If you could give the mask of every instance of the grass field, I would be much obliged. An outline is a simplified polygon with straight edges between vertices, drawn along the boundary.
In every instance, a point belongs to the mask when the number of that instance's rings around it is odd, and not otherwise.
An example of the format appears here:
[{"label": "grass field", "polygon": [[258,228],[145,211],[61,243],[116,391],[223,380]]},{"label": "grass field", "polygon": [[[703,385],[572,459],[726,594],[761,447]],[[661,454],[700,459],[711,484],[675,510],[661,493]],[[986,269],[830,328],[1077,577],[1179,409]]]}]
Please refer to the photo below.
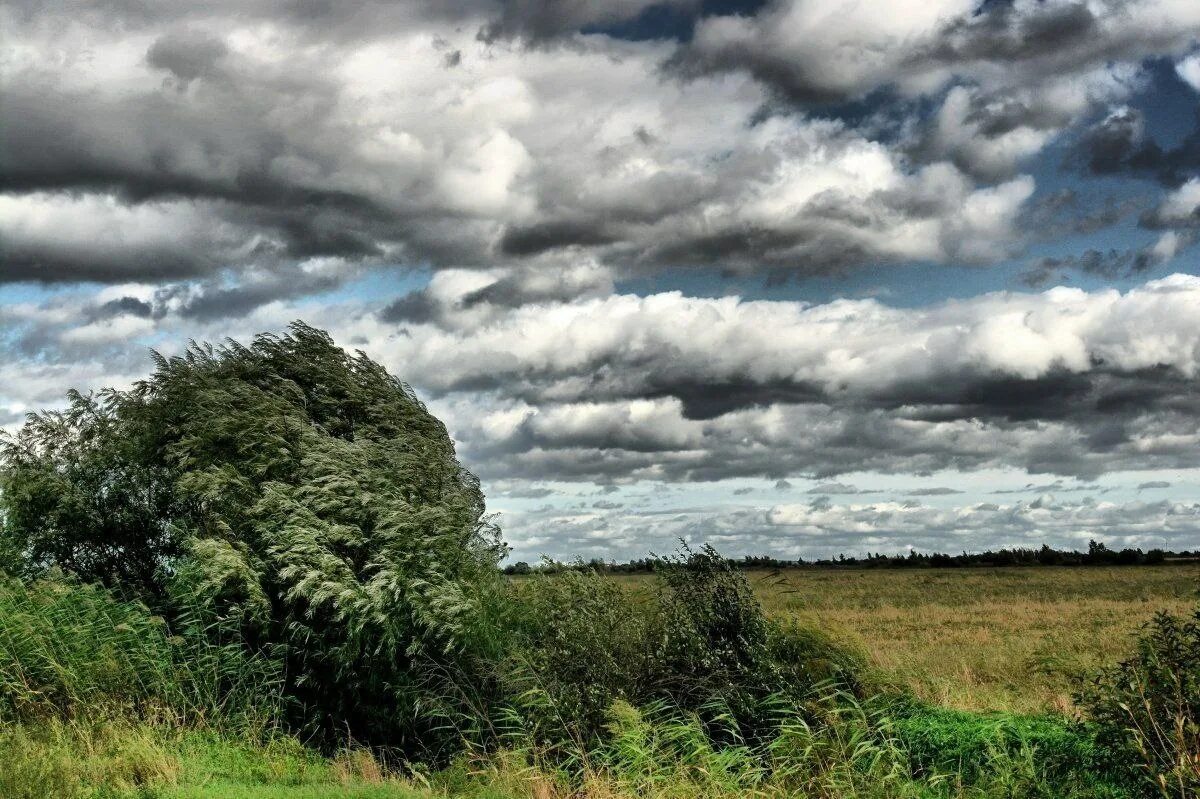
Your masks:
[{"label": "grass field", "polygon": [[[726,797],[745,794],[752,783],[758,796],[859,797],[1110,797],[1108,782],[1089,783],[1090,743],[1065,725],[1077,677],[1129,655],[1134,631],[1158,609],[1188,612],[1200,594],[1200,563],[1152,567],[917,570],[802,570],[750,572],[748,578],[768,614],[800,620],[855,646],[874,664],[877,681],[910,688],[929,705],[885,706],[898,749],[861,736],[854,709],[832,737],[797,738],[804,757],[779,762],[786,768],[821,766],[798,795],[791,784],[756,783],[737,756],[700,746],[669,744],[666,757],[649,742],[700,739],[632,721],[606,754],[593,754],[607,769],[584,789],[532,766],[537,751],[430,774],[429,782],[390,771],[363,748],[324,758],[293,737],[260,738],[162,723],[125,721],[122,716],[47,718],[0,726],[0,797],[30,799],[50,795],[83,799],[319,799],[336,796],[345,799],[505,799],[580,796]],[[115,605],[94,589],[51,587],[31,592],[11,590],[5,642],[27,669],[54,664],[62,690],[81,699],[106,686],[135,696],[139,692],[114,679],[132,676],[148,691],[149,659],[167,657],[153,645],[162,633],[130,606]],[[911,781],[908,768],[914,767],[976,780],[969,784]],[[56,679],[43,673],[29,701],[49,699]],[[656,578],[644,575],[615,578],[634,591],[648,590]],[[1058,791],[1058,780],[1083,780],[1076,789]],[[675,763],[679,751],[695,752],[696,762]],[[80,658],[100,639],[99,657]],[[1009,711],[978,715],[953,709]],[[196,674],[166,670],[164,679]]]},{"label": "grass field", "polygon": [[875,665],[932,703],[960,709],[1028,712],[1069,710],[1074,679],[1128,655],[1132,634],[1159,609],[1185,614],[1200,598],[1200,563],[1157,567],[942,569],[921,570],[787,571],[775,576],[757,572],[751,579],[767,611],[810,621],[863,649]]},{"label": "grass field", "polygon": [[[1063,567],[894,570],[871,569],[754,571],[749,577],[767,612],[808,622],[859,648],[883,674],[934,704],[965,710],[1003,710],[1015,712],[1069,711],[1075,678],[1122,659],[1130,651],[1131,635],[1159,609],[1185,614],[1200,598],[1200,563],[1139,567]],[[653,577],[640,575],[618,578],[634,586],[645,586]]]}]

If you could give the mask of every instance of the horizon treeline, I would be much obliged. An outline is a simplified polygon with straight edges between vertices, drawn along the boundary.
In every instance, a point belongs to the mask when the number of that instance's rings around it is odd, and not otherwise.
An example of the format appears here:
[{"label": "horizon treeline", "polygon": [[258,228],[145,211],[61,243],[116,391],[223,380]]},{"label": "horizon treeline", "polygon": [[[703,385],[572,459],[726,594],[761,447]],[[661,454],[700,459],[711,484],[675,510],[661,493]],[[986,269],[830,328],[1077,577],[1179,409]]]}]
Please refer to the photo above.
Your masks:
[{"label": "horizon treeline", "polygon": [[[841,554],[834,558],[806,559],[801,557],[790,559],[764,555],[753,555],[725,559],[730,566],[743,569],[784,569],[799,568],[832,569],[847,568],[892,569],[1054,566],[1120,566],[1157,565],[1172,562],[1200,560],[1200,551],[1129,548],[1112,549],[1102,542],[1091,540],[1087,551],[1063,550],[1044,545],[1040,548],[1004,548],[973,553],[965,551],[956,555],[938,552],[924,553],[915,550],[902,554],[867,553],[864,557]],[[629,574],[652,573],[662,568],[665,558],[652,554],[648,557],[621,562],[596,558],[567,562],[545,559],[535,564],[519,561],[506,565],[502,571],[509,576],[570,571],[594,571],[598,573]]]}]

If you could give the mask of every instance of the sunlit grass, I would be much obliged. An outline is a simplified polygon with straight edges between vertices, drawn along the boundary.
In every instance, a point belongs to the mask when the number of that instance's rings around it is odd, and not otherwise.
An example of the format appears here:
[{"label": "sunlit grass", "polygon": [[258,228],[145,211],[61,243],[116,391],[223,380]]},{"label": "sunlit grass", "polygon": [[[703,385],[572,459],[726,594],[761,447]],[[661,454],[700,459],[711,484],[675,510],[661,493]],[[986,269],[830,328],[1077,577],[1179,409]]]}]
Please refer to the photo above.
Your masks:
[{"label": "sunlit grass", "polygon": [[[789,616],[817,627],[857,646],[883,674],[931,703],[959,709],[1023,712],[1069,712],[1076,679],[1127,655],[1134,632],[1160,609],[1182,614],[1193,609],[1200,594],[1200,563],[1144,567],[1052,567],[896,570],[791,570],[751,573],[752,583],[768,614]],[[643,586],[655,578],[642,575],[616,577],[629,585]]]}]

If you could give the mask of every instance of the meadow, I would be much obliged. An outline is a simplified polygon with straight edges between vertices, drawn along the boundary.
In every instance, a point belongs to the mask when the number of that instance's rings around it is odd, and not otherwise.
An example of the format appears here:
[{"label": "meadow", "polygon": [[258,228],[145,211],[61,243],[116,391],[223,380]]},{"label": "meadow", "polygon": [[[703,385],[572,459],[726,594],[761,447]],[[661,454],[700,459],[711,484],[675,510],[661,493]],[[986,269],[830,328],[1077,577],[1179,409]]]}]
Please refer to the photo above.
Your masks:
[{"label": "meadow", "polygon": [[964,710],[994,710],[1031,713],[1073,710],[1072,695],[1082,678],[1126,655],[1138,630],[1160,609],[1184,615],[1200,600],[1200,563],[1123,567],[1056,567],[901,570],[793,570],[749,573],[750,581],[768,614],[793,618],[819,627],[860,649],[883,674],[933,704]]}]

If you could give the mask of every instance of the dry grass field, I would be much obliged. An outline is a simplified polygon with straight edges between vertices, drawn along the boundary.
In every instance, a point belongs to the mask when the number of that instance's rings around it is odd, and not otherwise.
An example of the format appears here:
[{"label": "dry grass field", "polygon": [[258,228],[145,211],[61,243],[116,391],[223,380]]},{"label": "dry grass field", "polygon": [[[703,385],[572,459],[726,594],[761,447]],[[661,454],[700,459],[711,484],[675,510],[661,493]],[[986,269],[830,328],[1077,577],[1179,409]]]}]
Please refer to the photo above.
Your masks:
[{"label": "dry grass field", "polygon": [[[967,710],[1005,710],[1017,712],[1069,711],[1075,679],[1102,665],[1116,662],[1129,651],[1132,633],[1158,610],[1189,612],[1200,600],[1200,563],[1140,567],[927,569],[921,570],[786,570],[779,572],[751,572],[751,580],[767,611],[807,621],[862,649],[885,676],[937,704]],[[639,583],[653,578],[638,576],[620,578]]]}]

